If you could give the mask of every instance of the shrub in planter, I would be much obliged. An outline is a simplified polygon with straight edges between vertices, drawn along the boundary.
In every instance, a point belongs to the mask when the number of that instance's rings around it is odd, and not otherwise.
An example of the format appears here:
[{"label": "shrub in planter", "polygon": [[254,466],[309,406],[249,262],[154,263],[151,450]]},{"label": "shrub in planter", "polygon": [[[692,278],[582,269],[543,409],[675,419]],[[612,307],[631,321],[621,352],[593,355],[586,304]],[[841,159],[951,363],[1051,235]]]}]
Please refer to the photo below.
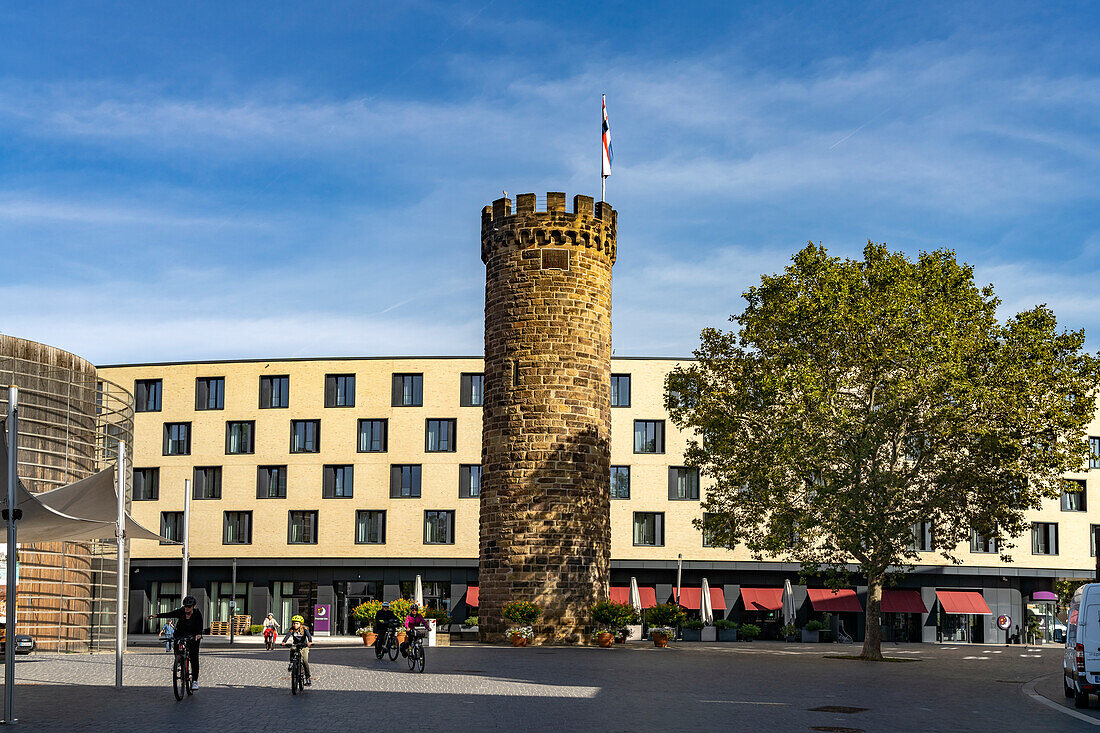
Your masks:
[{"label": "shrub in planter", "polygon": [[675,636],[676,630],[674,627],[660,626],[651,626],[649,630],[650,637],[656,647],[662,648],[667,647],[668,641]]},{"label": "shrub in planter", "polygon": [[355,634],[361,637],[365,646],[372,646],[375,642],[377,638],[377,634],[374,632],[372,627],[364,627],[356,630]]},{"label": "shrub in planter", "polygon": [[761,631],[760,627],[754,624],[745,623],[741,625],[739,631],[740,636],[746,641],[752,641],[760,635]]},{"label": "shrub in planter", "polygon": [[411,600],[402,598],[390,602],[390,608],[397,617],[402,623],[411,610],[412,602]]},{"label": "shrub in planter", "polygon": [[451,623],[448,613],[444,609],[426,608],[422,610],[422,614],[425,619],[434,619],[436,622],[436,628],[439,629]]},{"label": "shrub in planter", "polygon": [[511,601],[503,605],[502,612],[502,617],[517,626],[531,626],[541,617],[541,609],[528,601]]},{"label": "shrub in planter", "polygon": [[821,642],[820,633],[825,627],[825,624],[816,620],[810,620],[803,628],[801,635],[801,641],[804,643],[817,643]]},{"label": "shrub in planter", "polygon": [[261,634],[263,630],[263,626],[256,624],[249,625],[248,634],[252,635]]},{"label": "shrub in planter", "polygon": [[780,633],[786,641],[791,642],[799,640],[799,629],[793,624],[787,624],[780,629]]},{"label": "shrub in planter", "polygon": [[471,616],[467,616],[462,622],[462,626],[467,627],[474,627],[478,626],[478,616],[475,615]]},{"label": "shrub in planter", "polygon": [[714,622],[717,632],[717,640],[723,642],[730,642],[737,641],[737,624],[732,621],[724,619],[720,619]]},{"label": "shrub in planter", "polygon": [[512,643],[515,647],[526,646],[528,642],[534,638],[534,632],[532,626],[510,627],[506,632],[506,636]]},{"label": "shrub in planter", "polygon": [[625,632],[626,627],[636,622],[636,614],[632,605],[606,600],[598,602],[589,608],[589,612],[598,632],[604,632],[617,635]]},{"label": "shrub in planter", "polygon": [[677,627],[682,625],[685,620],[685,614],[682,608],[678,605],[669,603],[656,605],[648,609],[645,614],[646,622],[652,627]]},{"label": "shrub in planter", "polygon": [[682,637],[684,641],[701,641],[701,633],[705,625],[703,621],[694,619],[685,621],[681,625]]},{"label": "shrub in planter", "polygon": [[804,625],[804,630],[812,632],[821,630],[825,628],[825,624],[820,621],[816,620],[811,620]]},{"label": "shrub in planter", "polygon": [[381,602],[376,600],[372,600],[363,603],[355,607],[352,611],[352,620],[360,627],[373,627],[377,613],[381,608]]}]

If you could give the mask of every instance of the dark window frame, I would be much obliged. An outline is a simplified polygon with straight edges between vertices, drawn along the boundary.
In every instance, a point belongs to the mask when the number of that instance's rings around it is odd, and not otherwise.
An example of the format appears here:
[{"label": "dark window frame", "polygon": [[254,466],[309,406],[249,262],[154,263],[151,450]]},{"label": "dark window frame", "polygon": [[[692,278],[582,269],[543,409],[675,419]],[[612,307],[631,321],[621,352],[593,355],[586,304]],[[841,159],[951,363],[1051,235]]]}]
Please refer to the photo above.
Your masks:
[{"label": "dark window frame", "polygon": [[[186,422],[165,422],[163,425],[163,434],[162,455],[167,456],[187,456],[191,454],[192,430],[191,432],[192,423],[188,421]],[[182,442],[184,443],[182,452],[169,452],[169,448],[174,440],[169,438],[172,427],[182,427],[185,431],[185,437]],[[175,441],[181,440],[176,437]]]},{"label": "dark window frame", "polygon": [[[253,510],[227,510],[223,512],[223,534],[222,545],[251,545],[253,537]],[[247,541],[229,542],[230,515],[238,515],[243,518],[247,518]]]},{"label": "dark window frame", "polygon": [[[997,554],[1000,550],[1000,542],[998,538],[994,536],[988,537],[972,528],[970,542],[970,552],[976,554]],[[980,549],[983,547],[987,549]]]},{"label": "dark window frame", "polygon": [[[321,452],[321,419],[294,419],[290,421],[290,448],[289,452],[292,454],[316,454]],[[303,436],[303,447],[296,449],[296,429],[299,425],[308,428],[309,424],[314,426],[314,447],[312,450],[308,448],[308,429],[306,435]]]},{"label": "dark window frame", "polygon": [[[349,499],[354,498],[354,464],[325,464],[322,471],[322,499]],[[337,477],[342,482],[343,486],[339,487],[341,493],[337,493]]]},{"label": "dark window frame", "polygon": [[[420,499],[422,494],[422,464],[390,464],[390,499]],[[405,469],[408,469],[409,483],[409,494],[404,494],[405,478]]]},{"label": "dark window frame", "polygon": [[[634,428],[633,435],[634,454],[660,455],[665,453],[665,420],[657,420],[637,419],[633,421]],[[649,440],[649,426],[653,425],[653,442],[655,450],[644,450]],[[639,450],[639,440],[638,429],[640,423],[644,426],[645,434],[642,440],[641,446],[643,449]]]},{"label": "dark window frame", "polygon": [[[423,373],[393,373],[392,378],[391,407],[423,407]],[[411,380],[407,389],[405,385],[406,379]],[[404,401],[407,393],[411,401]]]},{"label": "dark window frame", "polygon": [[[484,407],[484,373],[462,373],[460,377],[460,407]],[[476,382],[477,390],[473,389]]]},{"label": "dark window frame", "polygon": [[[701,493],[700,482],[700,473],[698,468],[687,466],[668,466],[668,500],[673,501],[699,501]],[[682,471],[694,476],[694,483],[687,481],[685,490],[686,496],[679,496],[680,475]]]},{"label": "dark window frame", "polygon": [[918,552],[929,552],[933,551],[933,535],[934,529],[932,520],[923,520],[912,525],[912,529],[913,541],[909,549]]},{"label": "dark window frame", "polygon": [[[631,405],[631,399],[632,375],[629,373],[611,374],[611,407],[616,408],[629,408]],[[624,404],[622,401],[622,386],[624,379],[626,387],[626,400]]]},{"label": "dark window frame", "polygon": [[[360,418],[357,422],[356,445],[356,451],[359,453],[384,453],[388,452],[388,418]],[[365,423],[379,424],[381,428],[380,450],[364,449],[363,432],[363,428]],[[372,430],[371,439],[371,444],[375,443]]]},{"label": "dark window frame", "polygon": [[[319,513],[317,510],[288,510],[288,522],[287,545],[318,545]],[[309,530],[310,536],[309,540],[293,541],[295,515],[300,515],[300,518],[308,518],[310,522]]]},{"label": "dark window frame", "polygon": [[[629,500],[631,489],[631,474],[630,465],[611,465],[610,484],[610,498],[614,500]],[[625,469],[626,483],[626,496],[621,495],[621,487],[616,488],[616,476],[624,473],[623,469]]]},{"label": "dark window frame", "polygon": [[[454,545],[456,533],[455,530],[455,510],[424,510],[424,521],[423,544],[428,545]],[[432,515],[443,516],[446,520],[444,527],[444,532],[447,538],[443,541],[429,541],[429,528]]]},{"label": "dark window frame", "polygon": [[[632,536],[633,546],[640,547],[665,547],[665,513],[648,511],[647,512],[637,511],[633,512],[632,529]],[[637,530],[639,517],[654,516],[654,543],[638,542],[638,532]]]},{"label": "dark window frame", "polygon": [[[382,545],[386,544],[386,530],[387,514],[386,510],[358,509],[355,514],[355,544],[360,545]],[[361,540],[360,530],[361,516],[371,514],[380,516],[380,525],[378,533],[380,537],[379,541],[373,542],[366,540]]]},{"label": "dark window frame", "polygon": [[[459,498],[475,499],[479,499],[481,490],[482,468],[480,464],[461,464],[459,468]],[[477,492],[473,490],[474,484],[472,480],[474,473],[474,469],[476,469],[477,482],[476,480]]]},{"label": "dark window frame", "polygon": [[1090,469],[1100,468],[1100,436],[1089,436],[1088,438],[1090,450],[1090,454],[1089,458],[1088,467]]},{"label": "dark window frame", "polygon": [[[194,466],[192,480],[192,499],[202,501],[222,499],[222,466]],[[207,491],[207,482],[214,483],[213,491]],[[211,493],[215,495],[205,495]]]},{"label": "dark window frame", "polygon": [[[352,373],[325,374],[324,395],[324,408],[342,408],[355,407],[356,374]],[[340,401],[341,387],[343,391],[343,402]]]},{"label": "dark window frame", "polygon": [[[1032,522],[1031,528],[1032,538],[1032,555],[1041,556],[1055,556],[1059,555],[1059,528],[1057,522]],[[1041,539],[1045,539],[1047,547],[1047,551],[1041,551]]]},{"label": "dark window frame", "polygon": [[[256,499],[286,499],[288,479],[288,466],[284,464],[269,464],[257,466],[257,476]],[[276,495],[271,495],[271,471],[277,471],[277,491]]]},{"label": "dark window frame", "polygon": [[[452,453],[456,452],[457,437],[457,418],[427,418],[425,421],[424,453]],[[433,423],[437,424],[441,426],[445,425],[449,426],[449,447],[443,448],[438,447],[434,449],[430,447],[432,434],[432,429]],[[442,445],[442,430],[440,430],[437,435],[436,439],[437,445]]]},{"label": "dark window frame", "polygon": [[[159,467],[137,467],[133,469],[132,501],[155,501],[159,500]],[[152,488],[150,492],[146,490],[148,483],[152,483]],[[142,489],[141,496],[139,496],[139,475]]]},{"label": "dark window frame", "polygon": [[[219,377],[197,377],[195,384],[195,411],[209,411],[224,410],[225,388],[225,376]],[[214,390],[214,406],[210,406],[211,386],[218,385]]]},{"label": "dark window frame", "polygon": [[[251,455],[255,453],[255,445],[256,433],[254,420],[235,420],[226,422],[225,455]],[[244,425],[248,426],[248,450],[239,450],[235,451],[231,450],[232,439],[232,431],[234,425]]]},{"label": "dark window frame", "polygon": [[[134,412],[162,412],[163,383],[163,379],[158,378],[154,379],[139,379],[135,380],[134,394],[135,398]],[[150,408],[150,394],[149,387],[154,387],[152,401],[155,405]]]},{"label": "dark window frame", "polygon": [[[282,375],[261,375],[259,385],[259,409],[289,409],[290,375],[284,374]],[[275,385],[275,380],[280,380],[285,386],[285,390],[281,389],[276,392]],[[276,402],[276,396],[280,396],[282,404]]]},{"label": "dark window frame", "polygon": [[[183,511],[162,511],[160,514],[160,535],[169,541],[161,540],[160,545],[175,544],[182,541],[183,525]],[[167,521],[170,517],[173,522],[172,530],[176,528],[175,526],[178,522],[178,532],[169,532],[169,527]],[[172,537],[171,534],[176,534],[176,537]]]},{"label": "dark window frame", "polygon": [[1087,512],[1087,481],[1078,479],[1063,479],[1068,483],[1076,484],[1080,487],[1080,491],[1076,492],[1069,492],[1063,489],[1060,499],[1060,510],[1063,512]]}]

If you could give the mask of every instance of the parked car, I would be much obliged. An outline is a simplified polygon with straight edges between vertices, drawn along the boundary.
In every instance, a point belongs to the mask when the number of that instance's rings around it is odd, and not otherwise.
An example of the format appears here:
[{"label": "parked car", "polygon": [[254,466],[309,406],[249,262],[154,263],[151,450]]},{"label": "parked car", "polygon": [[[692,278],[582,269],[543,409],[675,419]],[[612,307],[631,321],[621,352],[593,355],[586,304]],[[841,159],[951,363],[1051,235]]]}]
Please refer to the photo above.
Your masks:
[{"label": "parked car", "polygon": [[1063,669],[1065,697],[1074,697],[1075,707],[1082,708],[1088,707],[1091,695],[1100,694],[1100,583],[1089,583],[1078,588],[1071,601],[1066,627],[1066,636]]},{"label": "parked car", "polygon": [[[31,636],[23,634],[15,634],[15,654],[29,654],[35,650],[35,642]],[[5,624],[0,623],[0,654],[6,654],[6,631]]]}]

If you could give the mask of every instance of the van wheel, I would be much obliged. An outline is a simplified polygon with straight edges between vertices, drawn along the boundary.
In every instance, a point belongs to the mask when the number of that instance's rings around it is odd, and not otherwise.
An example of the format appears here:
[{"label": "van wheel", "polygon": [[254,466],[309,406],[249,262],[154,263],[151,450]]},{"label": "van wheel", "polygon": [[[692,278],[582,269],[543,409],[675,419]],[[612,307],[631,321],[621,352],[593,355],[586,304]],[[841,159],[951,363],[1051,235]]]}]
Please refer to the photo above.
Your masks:
[{"label": "van wheel", "polygon": [[1074,704],[1075,708],[1089,708],[1089,694],[1084,692],[1080,692],[1074,691]]},{"label": "van wheel", "polygon": [[1074,690],[1069,684],[1067,679],[1064,674],[1063,678],[1064,690],[1064,694],[1066,698],[1070,698],[1074,696]]}]

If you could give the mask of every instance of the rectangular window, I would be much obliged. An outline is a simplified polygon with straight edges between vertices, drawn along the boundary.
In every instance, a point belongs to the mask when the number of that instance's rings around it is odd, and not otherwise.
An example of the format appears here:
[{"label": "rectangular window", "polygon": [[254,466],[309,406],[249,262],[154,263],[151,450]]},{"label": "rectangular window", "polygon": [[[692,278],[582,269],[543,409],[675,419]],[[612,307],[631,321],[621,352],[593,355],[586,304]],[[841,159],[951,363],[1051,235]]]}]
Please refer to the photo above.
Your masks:
[{"label": "rectangular window", "polygon": [[664,546],[664,514],[651,512],[634,512],[634,546]]},{"label": "rectangular window", "polygon": [[222,471],[221,467],[195,467],[193,471],[192,499],[221,499],[221,485]]},{"label": "rectangular window", "polygon": [[287,408],[289,404],[289,375],[281,375],[277,376],[260,376],[260,396],[259,405],[261,409]]},{"label": "rectangular window", "polygon": [[317,544],[317,523],[318,515],[317,511],[299,511],[293,510],[288,512],[288,544]]},{"label": "rectangular window", "polygon": [[704,547],[722,547],[723,528],[722,523],[731,521],[727,515],[716,513],[704,513],[702,519],[703,523],[702,530],[702,543]]},{"label": "rectangular window", "polygon": [[392,388],[392,406],[401,407],[422,406],[423,400],[423,374],[394,374]]},{"label": "rectangular window", "polygon": [[278,499],[286,498],[287,482],[287,465],[277,466],[259,466],[257,477],[257,499],[263,499],[273,498]]},{"label": "rectangular window", "polygon": [[190,455],[191,449],[191,422],[183,423],[165,423],[163,437],[163,455],[169,456]]},{"label": "rectangular window", "polygon": [[323,469],[323,498],[353,498],[353,465],[326,465]]},{"label": "rectangular window", "polygon": [[427,419],[426,423],[425,452],[455,452],[456,419]]},{"label": "rectangular window", "polygon": [[[161,512],[160,535],[166,539],[175,542],[182,542],[183,536],[183,511],[167,511]],[[169,544],[162,540],[161,544]]]},{"label": "rectangular window", "polygon": [[360,419],[358,423],[358,452],[387,452],[387,433],[388,421],[384,419]]},{"label": "rectangular window", "polygon": [[1090,524],[1089,528],[1090,542],[1090,553],[1094,558],[1096,555],[1096,537],[1097,531],[1100,525],[1094,524]]},{"label": "rectangular window", "polygon": [[459,488],[459,498],[480,498],[481,470],[481,465],[461,465],[459,476],[460,481]]},{"label": "rectangular window", "polygon": [[912,524],[912,541],[910,545],[910,549],[917,551],[927,552],[932,550],[932,521],[922,521]]},{"label": "rectangular window", "polygon": [[159,379],[135,380],[135,412],[156,412],[161,410],[162,380]]},{"label": "rectangular window", "polygon": [[196,378],[196,410],[224,410],[224,399],[225,381],[224,377]]},{"label": "rectangular window", "polygon": [[135,468],[133,471],[133,495],[132,497],[134,501],[143,501],[158,500],[159,496],[159,468]]},{"label": "rectangular window", "polygon": [[1058,527],[1057,523],[1036,522],[1032,524],[1032,553],[1035,555],[1058,555]]},{"label": "rectangular window", "polygon": [[390,498],[419,498],[421,494],[421,465],[403,465],[393,464],[391,470]]},{"label": "rectangular window", "polygon": [[997,553],[999,548],[999,544],[996,538],[984,535],[972,529],[971,538],[971,553]]},{"label": "rectangular window", "polygon": [[664,454],[665,450],[665,422],[661,420],[634,420],[634,453]]},{"label": "rectangular window", "polygon": [[1061,510],[1082,512],[1086,511],[1086,481],[1082,480],[1065,480],[1065,484],[1061,496]]},{"label": "rectangular window", "polygon": [[255,421],[226,421],[226,446],[225,451],[227,455],[235,455],[252,454],[255,450]]},{"label": "rectangular window", "polygon": [[290,453],[318,453],[320,449],[320,420],[291,420],[291,440]]},{"label": "rectangular window", "polygon": [[630,466],[611,466],[610,497],[613,499],[630,499]]},{"label": "rectangular window", "polygon": [[673,500],[699,500],[699,470],[694,467],[669,467],[668,476],[668,499]]},{"label": "rectangular window", "polygon": [[462,373],[461,378],[460,401],[460,406],[483,406],[484,396],[484,375],[477,373]]},{"label": "rectangular window", "polygon": [[223,523],[223,544],[230,545],[247,545],[252,543],[252,511],[225,511]]},{"label": "rectangular window", "polygon": [[1088,465],[1090,469],[1096,468],[1100,468],[1100,437],[1090,436],[1089,439],[1090,452],[1089,463]]},{"label": "rectangular window", "polygon": [[357,510],[356,515],[356,544],[385,544],[386,512],[374,510]]},{"label": "rectangular window", "polygon": [[630,407],[631,403],[631,375],[627,374],[613,374],[611,377],[611,407]]},{"label": "rectangular window", "polygon": [[425,511],[424,544],[454,544],[454,511],[436,511]]},{"label": "rectangular window", "polygon": [[351,374],[331,374],[325,376],[325,407],[329,408],[336,407],[353,407],[355,403],[355,376]]}]

